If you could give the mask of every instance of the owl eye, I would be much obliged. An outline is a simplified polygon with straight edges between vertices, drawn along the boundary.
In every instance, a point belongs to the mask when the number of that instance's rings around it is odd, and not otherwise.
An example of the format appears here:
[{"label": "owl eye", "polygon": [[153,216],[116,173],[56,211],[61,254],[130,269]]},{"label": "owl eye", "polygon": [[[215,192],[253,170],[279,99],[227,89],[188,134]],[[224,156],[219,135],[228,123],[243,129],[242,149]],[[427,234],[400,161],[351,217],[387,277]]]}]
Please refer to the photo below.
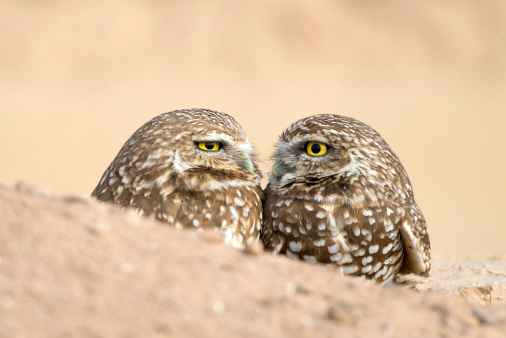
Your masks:
[{"label": "owl eye", "polygon": [[222,143],[218,142],[214,142],[208,141],[210,142],[198,142],[197,144],[200,149],[208,151],[217,151],[223,147]]},{"label": "owl eye", "polygon": [[305,146],[306,152],[311,156],[321,156],[327,153],[327,147],[325,144],[318,142],[308,142]]}]

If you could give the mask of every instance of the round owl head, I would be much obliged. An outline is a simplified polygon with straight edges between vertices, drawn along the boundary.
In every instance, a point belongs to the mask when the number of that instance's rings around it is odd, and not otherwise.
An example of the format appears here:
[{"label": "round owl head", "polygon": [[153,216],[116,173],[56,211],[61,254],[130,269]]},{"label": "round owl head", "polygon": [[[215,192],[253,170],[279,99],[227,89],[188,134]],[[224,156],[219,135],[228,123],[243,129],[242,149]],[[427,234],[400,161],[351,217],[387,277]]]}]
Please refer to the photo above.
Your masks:
[{"label": "round owl head", "polygon": [[139,128],[125,143],[103,176],[93,195],[104,200],[119,200],[143,193],[146,197],[155,192],[161,195],[168,195],[173,191],[215,191],[230,187],[247,186],[256,186],[260,184],[261,174],[254,161],[254,150],[243,128],[230,115],[206,109],[185,109],[162,114],[152,119]]},{"label": "round owl head", "polygon": [[[220,189],[224,187],[240,185],[246,181],[252,183],[259,184],[261,175],[254,161],[254,152],[251,143],[242,127],[230,115],[210,110],[201,109],[197,110],[182,110],[161,115],[147,123],[140,131],[144,135],[142,129],[147,129],[147,135],[151,129],[158,144],[153,144],[167,150],[162,156],[172,159],[171,166],[174,172],[183,178],[189,189],[198,189],[211,190]],[[164,125],[164,133],[158,130],[159,125]]]},{"label": "round owl head", "polygon": [[338,115],[326,114],[321,114],[302,119],[293,123],[284,130],[280,137],[274,159],[275,159],[270,178],[271,189],[280,189],[279,193],[293,194],[295,189],[301,192],[296,196],[303,197],[305,192],[309,198],[334,199],[338,196],[342,196],[347,204],[353,204],[366,202],[370,205],[385,197],[384,194],[393,194],[397,197],[407,197],[411,192],[411,186],[405,170],[397,157],[385,141],[373,128],[355,119]]}]

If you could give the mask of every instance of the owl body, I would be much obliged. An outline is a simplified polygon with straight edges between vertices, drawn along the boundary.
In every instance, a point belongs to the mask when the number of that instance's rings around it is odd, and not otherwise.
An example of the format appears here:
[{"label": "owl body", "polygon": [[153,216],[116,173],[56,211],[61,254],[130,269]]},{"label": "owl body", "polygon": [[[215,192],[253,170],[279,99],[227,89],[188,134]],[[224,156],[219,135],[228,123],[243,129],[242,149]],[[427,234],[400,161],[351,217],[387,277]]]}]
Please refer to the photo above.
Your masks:
[{"label": "owl body", "polygon": [[412,188],[406,172],[397,157],[382,137],[368,125],[353,119],[337,115],[317,115],[292,123],[281,135],[269,183],[265,191],[264,222],[261,237],[267,249],[313,263],[336,264],[343,273],[362,277],[380,283],[387,283],[401,270],[426,275],[430,269],[430,247],[425,220],[414,199]]},{"label": "owl body", "polygon": [[96,199],[138,209],[139,214],[174,225],[180,228],[187,227],[220,231],[225,242],[235,247],[242,248],[258,239],[262,221],[262,206],[263,194],[260,184],[261,174],[254,162],[254,153],[250,142],[241,126],[229,115],[205,109],[189,109],[165,113],[154,118],[137,130],[124,145],[104,174],[92,194]]}]

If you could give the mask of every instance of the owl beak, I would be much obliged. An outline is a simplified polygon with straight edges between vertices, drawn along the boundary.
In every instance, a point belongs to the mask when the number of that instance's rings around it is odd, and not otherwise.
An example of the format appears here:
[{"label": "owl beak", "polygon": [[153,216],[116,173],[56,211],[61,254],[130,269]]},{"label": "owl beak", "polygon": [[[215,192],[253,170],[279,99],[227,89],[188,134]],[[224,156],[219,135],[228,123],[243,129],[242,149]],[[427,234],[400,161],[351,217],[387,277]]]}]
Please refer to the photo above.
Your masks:
[{"label": "owl beak", "polygon": [[252,160],[250,156],[245,154],[241,159],[242,160],[238,163],[252,173],[255,172],[255,167]]},{"label": "owl beak", "polygon": [[293,173],[294,169],[290,167],[289,167],[283,162],[279,159],[276,159],[273,166],[272,172],[273,178],[278,179],[279,179],[284,175],[288,173]]}]

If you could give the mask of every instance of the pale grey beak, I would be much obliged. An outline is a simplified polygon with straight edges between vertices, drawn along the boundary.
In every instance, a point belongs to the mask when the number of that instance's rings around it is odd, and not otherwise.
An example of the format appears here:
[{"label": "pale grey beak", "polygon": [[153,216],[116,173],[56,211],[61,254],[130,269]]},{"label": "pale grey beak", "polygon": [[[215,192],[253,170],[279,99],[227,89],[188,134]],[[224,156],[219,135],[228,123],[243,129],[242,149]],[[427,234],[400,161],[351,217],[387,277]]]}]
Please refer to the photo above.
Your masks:
[{"label": "pale grey beak", "polygon": [[293,173],[294,169],[290,167],[289,167],[283,162],[280,159],[276,159],[273,166],[272,171],[273,178],[278,179],[279,179],[284,175],[288,173]]}]

